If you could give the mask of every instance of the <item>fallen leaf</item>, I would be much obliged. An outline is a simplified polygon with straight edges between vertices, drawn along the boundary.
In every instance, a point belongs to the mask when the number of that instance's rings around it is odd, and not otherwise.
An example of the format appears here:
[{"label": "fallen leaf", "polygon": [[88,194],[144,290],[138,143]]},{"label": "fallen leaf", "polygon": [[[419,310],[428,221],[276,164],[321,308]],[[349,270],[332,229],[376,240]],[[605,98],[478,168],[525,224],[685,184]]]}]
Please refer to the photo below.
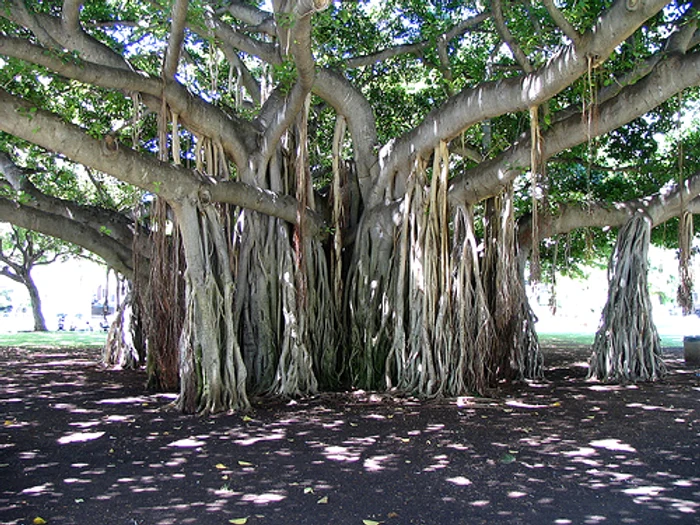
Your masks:
[{"label": "fallen leaf", "polygon": [[314,489],[311,487],[307,487],[305,488],[304,489],[304,494],[312,494],[314,493]]},{"label": "fallen leaf", "polygon": [[13,423],[13,421],[11,420],[5,420],[4,422],[4,426],[11,426]]},{"label": "fallen leaf", "polygon": [[516,457],[511,454],[507,453],[502,456],[502,457],[500,461],[502,464],[508,464],[512,463],[516,461]]},{"label": "fallen leaf", "polygon": [[395,512],[389,512],[387,516],[387,517],[392,519],[394,518],[398,518],[399,516],[399,514]]},{"label": "fallen leaf", "polygon": [[244,525],[247,523],[248,519],[247,517],[242,517],[244,518],[239,518],[231,519],[230,518],[229,523],[236,525]]},{"label": "fallen leaf", "polygon": [[364,519],[363,522],[364,525],[381,525],[382,522],[379,522],[374,520]]},{"label": "fallen leaf", "polygon": [[250,467],[255,466],[251,463],[246,461],[241,461],[239,460],[238,462],[239,466],[246,467]]},{"label": "fallen leaf", "polygon": [[317,501],[317,504],[327,504],[328,502],[328,497],[326,496],[324,497],[323,497]]},{"label": "fallen leaf", "polygon": [[44,525],[48,522],[42,518],[37,516],[32,520],[33,525]]},{"label": "fallen leaf", "polygon": [[244,423],[245,422],[252,422],[253,420],[250,416],[246,415],[244,415],[242,419]]},{"label": "fallen leaf", "polygon": [[84,501],[84,499],[82,498],[77,498],[73,501],[75,501],[75,503],[80,504],[78,503],[83,503]]},{"label": "fallen leaf", "polygon": [[350,426],[353,427],[357,427],[358,425],[357,423],[351,422],[350,421]]},{"label": "fallen leaf", "polygon": [[227,468],[226,465],[222,464],[223,463],[218,463],[215,467],[218,469],[223,470]]},{"label": "fallen leaf", "polygon": [[408,443],[410,442],[410,438],[400,438],[400,440],[404,443]]}]

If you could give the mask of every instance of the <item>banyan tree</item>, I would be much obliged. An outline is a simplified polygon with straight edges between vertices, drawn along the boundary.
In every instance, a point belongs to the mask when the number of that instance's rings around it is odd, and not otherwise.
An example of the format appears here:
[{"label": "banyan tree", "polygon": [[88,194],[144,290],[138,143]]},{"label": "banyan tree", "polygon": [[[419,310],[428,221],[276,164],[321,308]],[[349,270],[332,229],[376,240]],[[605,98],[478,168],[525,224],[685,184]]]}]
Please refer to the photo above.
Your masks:
[{"label": "banyan tree", "polygon": [[[568,236],[577,255],[610,238],[599,228],[624,227],[632,218],[646,240],[652,227],[684,217],[686,239],[692,236],[692,213],[700,187],[693,154],[699,138],[677,122],[694,107],[700,76],[696,4],[645,0],[585,2],[332,1],[328,0],[98,2],[5,0],[0,11],[0,145],[4,180],[0,219],[82,245],[130,280],[129,303],[114,329],[113,350],[128,346],[129,363],[146,360],[152,387],[179,390],[179,408],[200,413],[247,408],[255,395],[297,396],[335,388],[387,389],[429,397],[482,393],[499,381],[540,377],[543,363],[525,287],[553,263],[550,240]],[[644,345],[654,340],[653,325],[628,327],[613,319],[621,331],[641,330]],[[595,350],[604,360],[618,352],[616,340]],[[633,248],[616,250],[617,261],[638,256]],[[128,318],[137,329],[134,337],[123,338]],[[642,299],[636,307],[643,317],[649,305]]]}]

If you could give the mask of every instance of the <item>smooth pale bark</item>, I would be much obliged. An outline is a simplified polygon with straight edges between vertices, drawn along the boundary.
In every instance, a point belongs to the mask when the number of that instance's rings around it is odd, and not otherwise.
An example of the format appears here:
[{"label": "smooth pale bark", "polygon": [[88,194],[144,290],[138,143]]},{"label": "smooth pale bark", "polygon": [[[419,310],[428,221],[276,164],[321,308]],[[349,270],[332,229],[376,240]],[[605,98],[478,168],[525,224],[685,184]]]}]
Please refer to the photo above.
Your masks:
[{"label": "smooth pale bark", "polygon": [[[683,206],[687,205],[691,213],[700,213],[700,171],[696,173],[684,181],[682,188],[675,182],[669,184],[656,194],[646,197],[618,203],[591,203],[584,205],[573,205],[561,206],[557,213],[550,215],[540,215],[538,231],[540,240],[567,233],[579,228],[596,227],[621,227],[637,214],[642,213],[650,220],[652,227],[660,225],[672,218],[680,216]],[[519,235],[521,250],[527,252],[531,244],[531,230],[530,217],[520,220]]]},{"label": "smooth pale bark", "polygon": [[42,310],[42,304],[39,291],[31,275],[30,271],[27,271],[26,276],[23,277],[23,283],[27,289],[30,299],[34,324],[34,331],[41,332],[47,331],[47,328],[44,316]]},{"label": "smooth pale bark", "polygon": [[[625,88],[615,97],[597,107],[597,121],[592,136],[601,136],[648,112],[684,89],[700,84],[700,52],[695,52],[685,56],[673,55],[660,62],[649,75],[635,84]],[[450,189],[450,198],[454,206],[464,202],[475,203],[499,193],[501,189],[523,171],[529,168],[531,146],[528,133],[517,143],[496,158],[485,162],[455,178]],[[567,149],[582,143],[588,139],[588,131],[579,112],[554,124],[551,129],[542,134],[543,158],[549,158]]]},{"label": "smooth pale bark", "polygon": [[35,231],[70,242],[102,257],[108,265],[125,275],[130,276],[133,272],[133,253],[129,247],[125,246],[99,231],[99,223],[93,227],[89,227],[74,220],[18,204],[7,199],[0,198],[0,220],[8,222],[29,230]]},{"label": "smooth pale bark", "polygon": [[[638,29],[643,23],[666,5],[666,0],[640,0],[638,8],[633,11],[627,9],[625,0],[619,0],[603,14],[596,25],[581,37],[579,43],[564,48],[544,66],[529,74],[495,82],[483,83],[474,88],[467,88],[430,113],[421,123],[409,132],[384,148],[380,154],[381,172],[367,203],[369,207],[379,204],[384,198],[384,193],[392,178],[397,174],[403,179],[410,173],[411,162],[416,156],[427,157],[440,141],[450,141],[468,127],[484,120],[508,113],[523,111],[543,103],[568,86],[587,71],[592,61],[597,64],[605,60],[617,46]],[[394,183],[398,193],[402,192],[403,185]]]}]

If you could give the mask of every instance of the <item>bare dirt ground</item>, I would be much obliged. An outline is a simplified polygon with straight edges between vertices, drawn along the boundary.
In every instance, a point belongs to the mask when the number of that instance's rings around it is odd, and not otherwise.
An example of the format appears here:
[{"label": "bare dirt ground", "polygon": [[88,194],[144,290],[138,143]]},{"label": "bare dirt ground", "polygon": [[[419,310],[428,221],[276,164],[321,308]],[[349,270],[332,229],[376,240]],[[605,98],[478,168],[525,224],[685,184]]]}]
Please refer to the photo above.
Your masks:
[{"label": "bare dirt ground", "polygon": [[546,347],[547,373],[545,382],[505,385],[490,398],[466,398],[426,402],[367,393],[329,394],[305,400],[260,404],[250,415],[228,414],[204,418],[181,415],[169,407],[174,397],[145,392],[143,372],[100,370],[95,351],[77,351],[0,349],[0,524],[150,525],[247,523],[252,525],[313,524],[544,524],[663,524],[700,523],[700,378],[697,370],[683,366],[681,349],[668,349],[669,377],[656,384],[608,385],[585,381],[588,348],[577,346]]}]

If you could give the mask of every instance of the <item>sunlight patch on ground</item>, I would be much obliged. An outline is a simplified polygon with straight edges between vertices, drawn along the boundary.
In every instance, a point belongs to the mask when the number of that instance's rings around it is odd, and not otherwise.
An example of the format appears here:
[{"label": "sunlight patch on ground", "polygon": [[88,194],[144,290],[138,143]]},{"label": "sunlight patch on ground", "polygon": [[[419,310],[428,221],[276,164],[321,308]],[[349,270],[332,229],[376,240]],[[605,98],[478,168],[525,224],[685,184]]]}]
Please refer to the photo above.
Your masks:
[{"label": "sunlight patch on ground", "polygon": [[666,489],[662,487],[658,486],[641,486],[623,490],[623,493],[630,495],[637,496],[657,496]]},{"label": "sunlight patch on ground", "polygon": [[625,406],[632,408],[639,408],[643,410],[652,411],[677,412],[681,412],[684,410],[654,405],[650,405],[639,403],[630,403]]},{"label": "sunlight patch on ground", "polygon": [[534,409],[538,409],[547,408],[551,406],[547,404],[534,404],[526,403],[520,400],[508,400],[505,404],[511,407],[519,408]]},{"label": "sunlight patch on ground", "polygon": [[277,493],[264,493],[262,494],[245,494],[241,499],[245,502],[249,502],[258,505],[266,505],[266,504],[279,502],[286,499],[286,495],[281,494]]},{"label": "sunlight patch on ground", "polygon": [[282,429],[281,431],[276,431],[273,433],[265,435],[251,436],[234,440],[235,444],[243,446],[250,446],[260,442],[269,441],[274,441],[281,440],[285,438],[285,433]]},{"label": "sunlight patch on ground", "polygon": [[63,436],[56,441],[60,444],[78,443],[90,441],[98,439],[105,434],[104,430],[99,432],[91,432],[81,433],[83,432],[74,433]]},{"label": "sunlight patch on ground", "polygon": [[335,446],[329,446],[324,449],[323,453],[326,458],[333,461],[346,462],[355,462],[359,461],[360,457],[360,453],[356,451],[352,451],[349,447]]},{"label": "sunlight patch on ground", "polygon": [[607,450],[614,451],[636,453],[636,449],[629,445],[624,443],[617,439],[603,439],[601,440],[597,440],[590,442],[590,446],[597,448],[602,448]]},{"label": "sunlight patch on ground", "polygon": [[52,489],[53,483],[43,483],[45,484],[35,486],[22,490],[22,494],[40,494],[48,492]]},{"label": "sunlight patch on ground", "polygon": [[367,471],[374,472],[382,471],[387,467],[384,465],[396,456],[392,454],[385,455],[381,455],[373,456],[364,460],[363,466]]},{"label": "sunlight patch on ground", "polygon": [[562,452],[562,455],[572,457],[588,457],[598,455],[594,448],[588,447],[580,447],[579,449],[571,451]]},{"label": "sunlight patch on ground", "polygon": [[190,438],[186,438],[184,439],[178,440],[168,444],[169,447],[184,448],[194,448],[199,447],[205,445],[205,441],[200,441],[196,439]]},{"label": "sunlight patch on ground", "polygon": [[459,486],[467,486],[472,484],[471,480],[463,476],[456,476],[458,477],[447,478],[446,481],[450,483],[452,483]]},{"label": "sunlight patch on ground", "polygon": [[97,400],[97,404],[128,404],[145,403],[149,400],[143,397],[123,397],[125,398],[120,398],[106,399],[98,401]]}]

